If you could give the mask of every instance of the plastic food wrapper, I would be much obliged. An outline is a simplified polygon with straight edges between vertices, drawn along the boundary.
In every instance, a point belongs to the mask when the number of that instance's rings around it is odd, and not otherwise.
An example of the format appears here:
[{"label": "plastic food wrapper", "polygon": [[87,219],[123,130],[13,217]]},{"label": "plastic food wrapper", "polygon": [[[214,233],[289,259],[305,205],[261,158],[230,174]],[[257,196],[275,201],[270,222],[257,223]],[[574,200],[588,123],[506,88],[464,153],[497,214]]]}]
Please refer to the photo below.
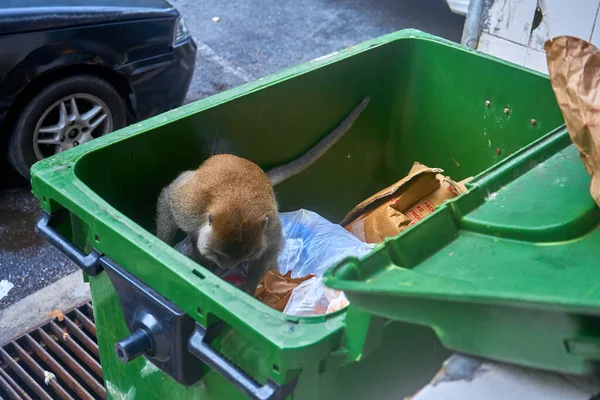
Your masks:
[{"label": "plastic food wrapper", "polygon": [[345,307],[349,303],[343,292],[326,287],[317,276],[303,282],[292,291],[288,301],[283,312],[288,315],[303,316],[326,314],[336,311]]},{"label": "plastic food wrapper", "polygon": [[550,79],[556,98],[563,115],[571,139],[579,151],[583,163],[587,171],[592,177],[590,193],[595,202],[600,206],[600,51],[593,45],[583,40],[567,36],[561,36],[546,42],[545,47]]},{"label": "plastic food wrapper", "polygon": [[341,224],[361,240],[368,243],[380,243],[387,237],[395,236],[409,227],[419,222],[424,218],[435,211],[436,207],[466,191],[464,184],[469,178],[457,183],[441,174],[444,170],[437,168],[430,168],[415,161],[408,175],[394,184],[378,192],[361,203],[348,213]]}]

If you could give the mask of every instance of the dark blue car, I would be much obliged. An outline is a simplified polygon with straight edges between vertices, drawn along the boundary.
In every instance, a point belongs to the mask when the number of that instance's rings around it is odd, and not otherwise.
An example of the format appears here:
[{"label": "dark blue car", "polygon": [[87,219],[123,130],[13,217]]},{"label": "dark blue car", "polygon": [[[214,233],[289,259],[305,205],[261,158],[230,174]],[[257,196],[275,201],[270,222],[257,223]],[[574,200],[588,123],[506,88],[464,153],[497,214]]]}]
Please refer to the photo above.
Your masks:
[{"label": "dark blue car", "polygon": [[[24,177],[28,179],[30,166],[37,161],[138,121],[179,106],[183,103],[192,77],[195,64],[196,47],[179,12],[164,0],[3,0],[0,5],[0,154],[0,160],[7,158],[12,166]],[[0,170],[9,168],[5,162],[0,164]]]}]

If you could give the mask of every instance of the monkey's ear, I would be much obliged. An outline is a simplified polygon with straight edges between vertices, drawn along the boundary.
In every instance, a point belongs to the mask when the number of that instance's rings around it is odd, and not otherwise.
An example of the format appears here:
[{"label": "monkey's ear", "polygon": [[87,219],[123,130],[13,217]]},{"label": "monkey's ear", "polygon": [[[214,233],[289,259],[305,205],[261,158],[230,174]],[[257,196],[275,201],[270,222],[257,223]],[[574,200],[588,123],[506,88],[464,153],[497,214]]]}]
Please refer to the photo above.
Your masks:
[{"label": "monkey's ear", "polygon": [[212,215],[210,214],[208,214],[208,221],[209,225],[212,225]]}]

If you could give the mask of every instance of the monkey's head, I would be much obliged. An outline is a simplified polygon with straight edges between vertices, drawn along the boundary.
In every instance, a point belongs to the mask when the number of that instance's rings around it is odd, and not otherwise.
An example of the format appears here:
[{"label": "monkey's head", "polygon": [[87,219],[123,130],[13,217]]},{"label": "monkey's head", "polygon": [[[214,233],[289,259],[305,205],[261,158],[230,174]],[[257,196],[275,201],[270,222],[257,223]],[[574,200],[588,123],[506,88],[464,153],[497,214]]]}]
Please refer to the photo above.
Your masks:
[{"label": "monkey's head", "polygon": [[258,258],[263,254],[267,247],[266,229],[269,223],[270,216],[259,213],[254,215],[248,212],[227,210],[223,211],[215,210],[206,215],[206,220],[199,230],[197,246],[201,254],[221,267],[227,269],[235,268]]}]

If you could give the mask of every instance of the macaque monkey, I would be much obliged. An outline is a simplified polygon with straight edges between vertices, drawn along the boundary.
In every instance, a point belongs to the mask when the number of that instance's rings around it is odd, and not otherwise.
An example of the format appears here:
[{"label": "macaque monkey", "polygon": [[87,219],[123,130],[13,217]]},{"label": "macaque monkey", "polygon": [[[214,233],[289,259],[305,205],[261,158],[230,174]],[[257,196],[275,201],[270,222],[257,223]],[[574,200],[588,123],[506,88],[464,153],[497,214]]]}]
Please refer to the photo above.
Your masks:
[{"label": "macaque monkey", "polygon": [[334,130],[307,152],[296,160],[273,169],[265,173],[256,163],[230,154],[213,155],[203,162],[197,170],[183,172],[170,184],[162,190],[158,198],[156,222],[158,238],[171,245],[178,228],[189,235],[178,246],[181,252],[210,270],[218,269],[229,270],[237,268],[246,276],[241,289],[252,296],[258,284],[268,270],[278,268],[278,255],[283,245],[283,233],[273,186],[304,170],[317,160],[347,132],[371,100],[367,96]]}]

